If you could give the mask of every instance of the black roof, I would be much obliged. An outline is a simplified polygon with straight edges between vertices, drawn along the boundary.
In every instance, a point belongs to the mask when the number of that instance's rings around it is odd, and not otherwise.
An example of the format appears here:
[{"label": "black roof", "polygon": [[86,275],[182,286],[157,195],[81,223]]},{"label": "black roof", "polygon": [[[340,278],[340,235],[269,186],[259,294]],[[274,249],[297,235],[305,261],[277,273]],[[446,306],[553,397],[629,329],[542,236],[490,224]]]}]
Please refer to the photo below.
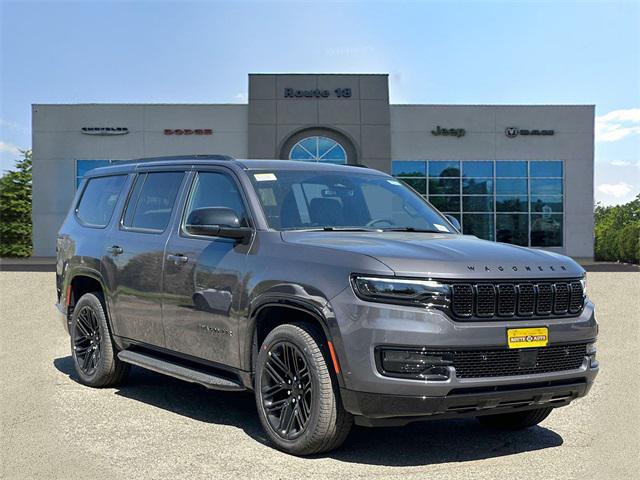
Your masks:
[{"label": "black roof", "polygon": [[157,167],[183,166],[218,165],[231,165],[243,170],[297,170],[332,171],[349,170],[368,171],[375,174],[384,174],[376,170],[367,170],[365,165],[340,165],[316,162],[310,162],[283,160],[236,159],[223,155],[190,155],[188,156],[174,156],[143,158],[118,162],[108,166],[100,167],[88,171],[85,176],[92,176],[119,173],[126,173],[142,169]]}]

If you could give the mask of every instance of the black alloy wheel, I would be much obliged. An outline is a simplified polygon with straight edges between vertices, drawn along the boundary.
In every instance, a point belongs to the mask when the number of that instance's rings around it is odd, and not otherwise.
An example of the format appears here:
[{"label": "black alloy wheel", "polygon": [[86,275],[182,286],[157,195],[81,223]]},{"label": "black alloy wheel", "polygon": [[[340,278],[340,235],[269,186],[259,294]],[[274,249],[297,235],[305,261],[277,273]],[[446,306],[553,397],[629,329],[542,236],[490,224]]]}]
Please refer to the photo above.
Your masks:
[{"label": "black alloy wheel", "polygon": [[96,314],[90,306],[85,306],[78,312],[76,321],[74,323],[73,342],[73,346],[78,367],[88,376],[92,376],[95,372],[101,359],[101,335],[99,323]]},{"label": "black alloy wheel", "polygon": [[298,347],[292,343],[284,341],[272,345],[268,352],[268,356],[262,374],[261,382],[262,392],[261,398],[265,413],[270,425],[277,434],[287,440],[293,440],[301,435],[308,425],[313,406],[313,389],[310,371],[304,356]]}]

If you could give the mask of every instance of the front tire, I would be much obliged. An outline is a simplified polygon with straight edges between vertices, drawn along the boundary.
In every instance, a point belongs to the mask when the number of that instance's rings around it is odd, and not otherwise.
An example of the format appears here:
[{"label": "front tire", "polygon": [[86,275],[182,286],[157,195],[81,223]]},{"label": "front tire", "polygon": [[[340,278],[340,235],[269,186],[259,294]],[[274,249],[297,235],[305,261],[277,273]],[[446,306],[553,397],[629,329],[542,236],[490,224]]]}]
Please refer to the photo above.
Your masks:
[{"label": "front tire", "polygon": [[80,382],[91,387],[105,387],[117,385],[122,381],[129,371],[129,365],[119,360],[117,356],[117,351],[113,343],[107,322],[102,294],[98,293],[87,293],[82,296],[76,304],[74,308],[70,325],[70,335],[73,363]]},{"label": "front tire", "polygon": [[477,417],[482,425],[491,428],[506,430],[520,430],[532,427],[538,424],[548,417],[553,408],[548,407],[532,410],[504,414],[490,415]]},{"label": "front tire", "polygon": [[347,436],[353,423],[352,416],[343,408],[336,379],[330,372],[326,354],[322,348],[324,337],[310,325],[301,323],[280,325],[270,332],[261,346],[256,363],[255,390],[258,414],[264,429],[272,443],[279,449],[295,455],[308,455],[329,451],[341,445]]}]

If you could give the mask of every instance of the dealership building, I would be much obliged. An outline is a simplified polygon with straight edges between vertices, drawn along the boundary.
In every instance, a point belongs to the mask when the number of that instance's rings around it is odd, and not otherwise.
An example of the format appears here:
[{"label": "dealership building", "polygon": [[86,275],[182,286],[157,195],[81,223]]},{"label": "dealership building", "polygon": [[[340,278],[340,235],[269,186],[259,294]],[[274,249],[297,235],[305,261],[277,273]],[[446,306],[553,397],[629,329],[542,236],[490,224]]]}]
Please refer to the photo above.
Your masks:
[{"label": "dealership building", "polygon": [[579,258],[593,258],[594,105],[390,105],[387,74],[249,74],[248,104],[37,104],[32,106],[33,158],[33,230],[34,256],[55,256],[56,232],[64,219],[83,174],[92,168],[123,160],[176,155],[223,154],[238,158],[296,160],[342,164],[360,164],[389,173],[405,181],[443,212],[457,216],[465,233],[490,240],[547,249]]}]

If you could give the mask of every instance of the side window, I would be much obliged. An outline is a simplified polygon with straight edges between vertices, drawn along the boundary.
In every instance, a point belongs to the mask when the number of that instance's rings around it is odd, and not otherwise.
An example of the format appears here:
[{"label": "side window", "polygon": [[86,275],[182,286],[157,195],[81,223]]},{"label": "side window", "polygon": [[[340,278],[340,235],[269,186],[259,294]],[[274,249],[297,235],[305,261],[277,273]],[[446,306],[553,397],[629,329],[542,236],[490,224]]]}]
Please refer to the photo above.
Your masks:
[{"label": "side window", "polygon": [[188,218],[191,212],[199,208],[212,207],[225,207],[233,210],[241,221],[241,226],[248,226],[248,216],[239,190],[237,185],[228,175],[215,172],[199,172],[196,178],[191,191],[190,198],[184,218]]},{"label": "side window", "polygon": [[126,178],[126,174],[117,176],[99,177],[89,179],[76,210],[77,217],[85,224],[95,227],[105,227],[109,222],[113,214],[118,199]]},{"label": "side window", "polygon": [[138,175],[136,182],[128,202],[122,223],[124,227],[159,232],[164,231],[168,225],[180,185],[184,176],[184,172],[152,172]]}]

